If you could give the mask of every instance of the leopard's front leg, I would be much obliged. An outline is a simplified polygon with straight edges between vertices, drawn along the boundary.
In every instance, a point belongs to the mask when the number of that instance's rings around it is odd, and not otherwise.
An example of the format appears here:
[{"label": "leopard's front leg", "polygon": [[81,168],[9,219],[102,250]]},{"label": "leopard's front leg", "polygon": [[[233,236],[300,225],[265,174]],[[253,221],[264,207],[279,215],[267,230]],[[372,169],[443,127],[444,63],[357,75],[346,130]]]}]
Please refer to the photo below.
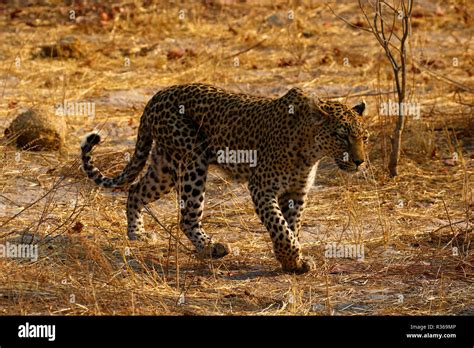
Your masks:
[{"label": "leopard's front leg", "polygon": [[310,264],[302,257],[301,247],[295,233],[288,224],[278,204],[277,193],[269,189],[260,189],[257,185],[250,183],[249,187],[253,201],[255,205],[257,214],[269,232],[273,243],[274,252],[276,257],[281,264],[284,271],[298,273],[298,274],[305,273],[311,270]]},{"label": "leopard's front leg", "polygon": [[305,191],[301,191],[299,192],[286,192],[279,196],[278,200],[280,208],[286,221],[287,221],[289,228],[293,231],[295,236],[298,241],[300,241],[301,220],[301,216],[304,210],[307,192]]},{"label": "leopard's front leg", "polygon": [[319,163],[319,161],[312,167],[303,167],[298,170],[290,180],[290,184],[282,194],[280,194],[278,198],[279,206],[291,230],[293,230],[298,241],[300,241],[301,219],[306,203],[308,193],[314,182],[314,180]]}]

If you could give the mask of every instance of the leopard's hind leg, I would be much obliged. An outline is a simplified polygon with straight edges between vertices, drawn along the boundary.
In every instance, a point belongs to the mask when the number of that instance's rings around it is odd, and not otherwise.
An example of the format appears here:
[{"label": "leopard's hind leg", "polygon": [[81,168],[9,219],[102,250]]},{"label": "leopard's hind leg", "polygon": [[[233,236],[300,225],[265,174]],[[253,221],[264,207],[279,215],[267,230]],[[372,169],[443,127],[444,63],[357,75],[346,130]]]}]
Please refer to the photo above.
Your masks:
[{"label": "leopard's hind leg", "polygon": [[169,166],[169,162],[165,154],[161,148],[155,147],[152,154],[152,160],[145,175],[136,183],[130,187],[127,203],[127,216],[128,226],[127,235],[130,240],[134,240],[141,239],[146,236],[144,229],[142,210],[145,205],[158,199],[170,192],[173,187],[172,171]]},{"label": "leopard's hind leg", "polygon": [[181,164],[180,169],[176,176],[176,182],[175,186],[178,192],[179,202],[181,215],[180,224],[181,229],[196,248],[199,257],[216,259],[224,256],[228,254],[230,250],[226,244],[212,242],[210,237],[203,231],[201,220],[203,212],[205,189],[208,167],[208,161],[205,154],[198,151],[188,151],[186,158],[181,158]]}]

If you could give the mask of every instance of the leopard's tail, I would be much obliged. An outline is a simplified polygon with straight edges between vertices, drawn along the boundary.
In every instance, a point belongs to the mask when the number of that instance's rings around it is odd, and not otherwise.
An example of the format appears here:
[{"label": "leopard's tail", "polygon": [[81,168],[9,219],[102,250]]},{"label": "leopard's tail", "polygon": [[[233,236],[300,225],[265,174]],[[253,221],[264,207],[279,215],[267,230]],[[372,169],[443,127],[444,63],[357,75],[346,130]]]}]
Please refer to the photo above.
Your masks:
[{"label": "leopard's tail", "polygon": [[135,150],[133,156],[121,173],[116,176],[111,178],[105,177],[93,163],[91,153],[93,147],[99,143],[101,139],[99,133],[90,133],[85,136],[81,143],[81,150],[82,168],[89,178],[95,182],[98,185],[105,188],[111,188],[122,187],[134,181],[143,169],[145,165],[153,143],[150,128],[142,122],[140,124]]}]

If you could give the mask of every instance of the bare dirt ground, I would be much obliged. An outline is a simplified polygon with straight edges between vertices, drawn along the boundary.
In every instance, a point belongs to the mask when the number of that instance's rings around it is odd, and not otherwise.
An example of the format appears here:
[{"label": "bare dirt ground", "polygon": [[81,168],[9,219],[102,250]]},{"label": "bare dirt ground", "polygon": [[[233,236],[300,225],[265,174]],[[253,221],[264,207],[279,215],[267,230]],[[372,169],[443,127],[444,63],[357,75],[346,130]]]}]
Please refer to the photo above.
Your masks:
[{"label": "bare dirt ground", "polygon": [[[394,101],[392,72],[380,47],[371,34],[349,27],[334,17],[324,1],[228,1],[163,2],[157,1],[112,2],[100,6],[84,1],[68,4],[44,1],[30,2],[30,6],[0,5],[0,135],[21,109],[38,105],[48,108],[53,116],[59,102],[93,102],[94,114],[64,115],[69,130],[65,148],[59,153],[21,151],[6,143],[0,146],[0,243],[35,243],[39,248],[39,259],[0,258],[0,314],[101,315],[109,314],[178,315],[451,315],[474,314],[472,227],[472,176],[474,167],[472,1],[417,1],[413,13],[409,58],[410,100],[420,106],[420,117],[407,119],[399,177],[391,178],[387,175],[389,139],[395,118],[379,114],[380,102]],[[97,165],[108,175],[120,172],[133,148],[140,115],[148,98],[167,85],[204,81],[237,92],[277,97],[296,85],[321,97],[336,98],[354,104],[365,98],[368,104],[367,123],[370,133],[370,169],[365,176],[348,177],[339,173],[327,160],[320,168],[305,211],[302,236],[304,253],[312,258],[317,269],[303,276],[283,274],[272,253],[269,235],[255,214],[245,185],[232,183],[216,169],[211,169],[203,224],[213,239],[230,243],[234,252],[219,261],[205,262],[196,259],[190,244],[177,228],[178,211],[174,192],[151,206],[146,218],[147,229],[157,232],[156,243],[131,242],[126,239],[125,192],[109,192],[96,188],[79,170],[79,144],[84,133],[100,128],[105,140],[95,151]],[[325,257],[326,246],[332,243],[364,246],[364,259]],[[328,1],[335,12],[357,25],[365,23],[357,5],[338,1]],[[56,46],[59,40],[66,38],[67,46]]]}]

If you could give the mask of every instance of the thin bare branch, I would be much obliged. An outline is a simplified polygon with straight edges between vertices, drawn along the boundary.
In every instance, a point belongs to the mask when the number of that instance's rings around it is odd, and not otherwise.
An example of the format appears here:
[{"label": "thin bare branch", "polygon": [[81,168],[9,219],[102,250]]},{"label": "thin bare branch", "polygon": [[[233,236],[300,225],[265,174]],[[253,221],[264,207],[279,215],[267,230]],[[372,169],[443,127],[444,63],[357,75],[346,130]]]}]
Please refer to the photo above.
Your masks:
[{"label": "thin bare branch", "polygon": [[373,32],[371,31],[373,30],[369,29],[359,26],[355,25],[344,18],[336,14],[332,8],[327,4],[326,5],[330,10],[333,14],[335,16],[339,19],[341,20],[348,25],[354,28],[366,31],[367,32]]},{"label": "thin bare branch", "polygon": [[385,1],[383,0],[379,1],[384,4],[388,7],[394,12],[397,13],[397,9],[395,8],[391,5]]}]

